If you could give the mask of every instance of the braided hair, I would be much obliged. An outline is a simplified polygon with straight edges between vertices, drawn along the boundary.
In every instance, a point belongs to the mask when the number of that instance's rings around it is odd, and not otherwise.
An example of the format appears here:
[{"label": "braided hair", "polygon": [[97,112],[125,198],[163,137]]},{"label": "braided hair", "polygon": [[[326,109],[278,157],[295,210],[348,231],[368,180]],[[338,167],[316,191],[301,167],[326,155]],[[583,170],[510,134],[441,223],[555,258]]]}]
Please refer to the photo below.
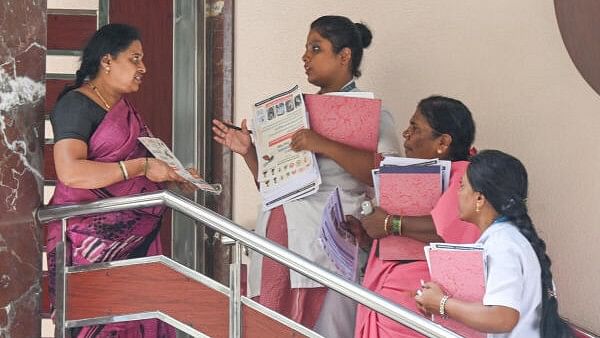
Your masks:
[{"label": "braided hair", "polygon": [[370,45],[372,38],[372,34],[368,27],[362,23],[354,23],[346,17],[329,15],[320,17],[311,23],[310,29],[316,31],[323,37],[330,41],[333,47],[334,52],[338,53],[344,48],[349,48],[351,51],[351,71],[354,77],[361,77],[361,71],[359,70],[363,55],[363,50]]},{"label": "braided hair", "polygon": [[499,215],[504,216],[519,229],[522,235],[529,241],[537,256],[541,269],[542,297],[542,312],[540,324],[541,337],[572,337],[573,333],[568,325],[558,314],[558,304],[554,288],[551,267],[551,261],[546,252],[546,244],[538,235],[527,210],[526,200],[528,191],[528,178],[526,170],[521,162],[512,156],[497,150],[485,150],[474,156],[467,170],[467,177],[474,191],[482,193]]},{"label": "braided hair", "polygon": [[137,29],[129,25],[123,24],[108,24],[97,30],[87,43],[82,54],[80,67],[76,72],[76,77],[74,83],[65,86],[63,90],[58,96],[58,100],[69,91],[81,87],[86,79],[93,80],[99,72],[100,64],[103,57],[108,54],[116,58],[119,53],[127,49],[133,41],[141,40],[140,35]]}]

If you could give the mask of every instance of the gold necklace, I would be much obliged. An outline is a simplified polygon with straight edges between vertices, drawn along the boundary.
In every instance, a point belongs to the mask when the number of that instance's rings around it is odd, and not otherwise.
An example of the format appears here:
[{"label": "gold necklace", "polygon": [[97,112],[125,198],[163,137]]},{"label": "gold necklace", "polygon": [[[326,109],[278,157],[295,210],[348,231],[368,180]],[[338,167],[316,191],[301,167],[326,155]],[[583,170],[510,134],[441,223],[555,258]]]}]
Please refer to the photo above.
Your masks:
[{"label": "gold necklace", "polygon": [[110,106],[101,94],[97,87],[90,82],[87,82],[87,83],[100,99],[108,111],[111,107]]}]

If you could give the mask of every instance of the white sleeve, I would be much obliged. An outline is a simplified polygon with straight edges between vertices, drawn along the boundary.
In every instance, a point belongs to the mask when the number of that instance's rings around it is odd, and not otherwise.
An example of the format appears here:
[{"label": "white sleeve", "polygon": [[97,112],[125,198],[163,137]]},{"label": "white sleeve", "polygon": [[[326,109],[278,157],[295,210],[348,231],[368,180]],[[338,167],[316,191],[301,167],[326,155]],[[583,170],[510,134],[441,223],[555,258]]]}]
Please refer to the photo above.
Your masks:
[{"label": "white sleeve", "polygon": [[387,153],[400,154],[400,147],[397,136],[396,131],[396,127],[392,115],[386,110],[382,108],[380,115],[379,139],[378,146],[378,152],[383,154]]},{"label": "white sleeve", "polygon": [[492,243],[486,243],[486,252],[487,262],[486,261],[487,270],[486,291],[483,299],[483,305],[496,305],[505,306],[516,310],[520,312],[520,307],[524,284],[523,264],[520,258],[519,249],[518,245],[505,241],[495,241]]}]

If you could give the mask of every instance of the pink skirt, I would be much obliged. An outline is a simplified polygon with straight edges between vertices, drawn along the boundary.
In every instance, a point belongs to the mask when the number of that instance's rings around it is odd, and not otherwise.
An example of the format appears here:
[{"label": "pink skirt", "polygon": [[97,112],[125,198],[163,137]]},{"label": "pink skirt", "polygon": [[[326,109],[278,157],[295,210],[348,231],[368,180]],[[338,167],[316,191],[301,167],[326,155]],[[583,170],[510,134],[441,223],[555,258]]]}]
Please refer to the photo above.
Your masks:
[{"label": "pink skirt", "polygon": [[[264,257],[262,263],[260,295],[254,298],[261,304],[309,328],[313,328],[319,316],[321,308],[327,292],[327,288],[323,287],[313,288],[291,288],[290,269],[269,258]],[[271,210],[271,213],[267,224],[266,237],[271,240],[287,248],[288,244],[287,222],[283,207],[279,206]]]},{"label": "pink skirt", "polygon": [[[376,257],[377,241],[375,241],[369,256],[366,273],[363,282],[363,286],[387,299],[419,314],[414,298],[416,291],[420,286],[420,280],[426,281],[430,280],[427,264],[424,260],[405,264],[395,261],[384,261]],[[400,324],[395,321],[364,306],[359,305],[357,311],[355,337],[425,337],[411,329]]]}]

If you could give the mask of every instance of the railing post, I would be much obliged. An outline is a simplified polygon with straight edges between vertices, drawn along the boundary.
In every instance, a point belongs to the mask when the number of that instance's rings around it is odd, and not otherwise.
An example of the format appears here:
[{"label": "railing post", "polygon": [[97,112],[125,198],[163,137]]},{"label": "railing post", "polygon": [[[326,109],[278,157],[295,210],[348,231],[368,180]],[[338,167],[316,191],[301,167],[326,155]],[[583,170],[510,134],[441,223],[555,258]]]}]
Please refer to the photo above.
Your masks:
[{"label": "railing post", "polygon": [[59,338],[64,338],[68,336],[65,326],[66,304],[66,247],[65,249],[66,241],[66,231],[68,218],[63,218],[61,226],[61,237],[59,242],[56,247],[56,259],[55,294],[55,336]]},{"label": "railing post", "polygon": [[230,293],[229,334],[229,338],[237,338],[241,337],[242,318],[241,313],[241,270],[242,246],[240,242],[236,241],[233,249],[232,262],[230,266]]}]

